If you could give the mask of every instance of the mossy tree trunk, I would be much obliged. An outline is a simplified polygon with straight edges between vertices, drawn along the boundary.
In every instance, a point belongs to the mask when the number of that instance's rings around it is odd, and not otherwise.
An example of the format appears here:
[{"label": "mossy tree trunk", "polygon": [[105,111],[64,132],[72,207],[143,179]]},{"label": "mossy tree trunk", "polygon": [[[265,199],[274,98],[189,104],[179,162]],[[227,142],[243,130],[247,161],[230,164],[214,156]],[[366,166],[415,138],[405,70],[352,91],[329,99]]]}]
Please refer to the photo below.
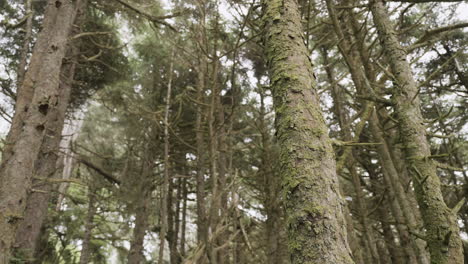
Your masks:
[{"label": "mossy tree trunk", "polygon": [[278,142],[280,146],[280,160],[282,184],[285,198],[286,218],[288,229],[289,248],[293,264],[312,263],[330,264],[353,263],[347,241],[346,226],[343,211],[343,201],[340,196],[334,154],[320,107],[316,83],[312,70],[312,65],[304,42],[298,4],[296,0],[269,0],[264,2],[265,49],[270,71],[271,88],[274,99],[274,106],[276,114],[276,124]]},{"label": "mossy tree trunk", "polygon": [[426,232],[425,236],[427,241],[432,263],[463,263],[463,249],[458,227],[456,214],[449,209],[443,199],[440,180],[436,172],[436,167],[431,158],[430,146],[426,138],[426,131],[420,109],[420,103],[418,98],[419,90],[412,74],[411,69],[406,57],[406,52],[399,42],[383,2],[376,0],[371,3],[371,9],[380,40],[394,77],[393,97],[392,97],[398,122],[400,135],[403,144],[406,163],[409,170],[411,172],[418,202],[422,215]]}]

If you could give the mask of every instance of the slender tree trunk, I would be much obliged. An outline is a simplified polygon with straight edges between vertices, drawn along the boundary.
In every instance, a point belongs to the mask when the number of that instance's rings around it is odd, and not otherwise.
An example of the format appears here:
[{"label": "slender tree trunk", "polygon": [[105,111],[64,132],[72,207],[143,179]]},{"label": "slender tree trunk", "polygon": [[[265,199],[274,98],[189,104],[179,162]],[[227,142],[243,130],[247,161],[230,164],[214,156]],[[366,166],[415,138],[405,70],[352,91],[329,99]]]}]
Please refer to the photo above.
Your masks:
[{"label": "slender tree trunk", "polygon": [[303,32],[296,0],[270,0],[265,2],[264,18],[265,24],[265,41],[266,55],[270,69],[271,86],[276,114],[276,125],[278,141],[280,146],[280,159],[289,237],[289,248],[292,255],[292,264],[307,263],[330,263],[337,264],[353,262],[348,244],[343,211],[343,201],[339,193],[339,186],[332,147],[321,111],[317,91],[317,84],[313,75],[311,62],[302,36]]},{"label": "slender tree trunk", "polygon": [[[361,186],[361,180],[353,164],[355,162],[351,155],[348,159],[348,164],[347,168],[351,175],[351,181],[353,185],[355,193],[357,212],[363,236],[363,241],[365,253],[363,258],[361,258],[360,254],[356,252],[359,255],[354,257],[362,262],[365,258],[367,264],[368,263],[376,264],[379,261],[377,257],[378,255],[377,250],[372,232],[372,227],[369,223],[367,215],[368,214],[364,199],[364,195]],[[335,81],[335,75],[330,63],[327,50],[323,46],[322,52],[327,78],[331,85],[331,92],[334,105],[333,110],[338,119],[341,130],[342,137],[345,141],[349,142],[353,141],[350,119],[344,105],[345,100]],[[350,224],[347,220],[347,225],[353,225],[352,220]],[[353,239],[357,241],[357,237]]]},{"label": "slender tree trunk", "polygon": [[188,192],[187,183],[187,179],[183,179],[182,186],[183,191],[182,196],[183,201],[182,202],[182,212],[181,231],[180,250],[180,254],[183,260],[184,257],[185,259],[186,251],[186,236],[187,216],[187,198]]},{"label": "slender tree trunk", "polygon": [[[428,263],[423,243],[415,240],[409,233],[409,231],[416,231],[417,224],[414,217],[413,208],[409,205],[406,193],[404,191],[400,181],[399,176],[392,161],[388,148],[383,144],[377,146],[377,151],[382,165],[385,182],[388,186],[389,190],[392,194],[391,197],[395,197],[398,200],[392,202],[393,213],[398,223],[397,225],[402,243],[404,249],[410,262]],[[372,66],[368,64],[368,60],[369,55],[365,47],[356,48],[355,42],[359,45],[364,45],[364,40],[356,20],[352,11],[348,9],[346,19],[340,23],[335,12],[334,8],[329,0],[327,6],[334,23],[335,28],[338,38],[342,39],[339,46],[342,54],[346,60],[354,83],[357,89],[359,95],[373,94],[375,93],[370,84],[374,79],[374,71]],[[375,111],[371,111],[369,121],[372,134],[377,143],[386,141],[382,134],[378,118],[377,119]],[[399,210],[403,209],[403,215]],[[404,227],[405,223],[408,227]]]},{"label": "slender tree trunk", "polygon": [[272,138],[269,133],[266,119],[265,94],[264,90],[259,90],[260,102],[260,114],[258,124],[262,140],[262,146],[261,165],[259,168],[259,174],[263,179],[264,193],[265,197],[263,202],[267,217],[265,222],[266,240],[265,238],[267,263],[272,264],[280,264],[284,263],[284,247],[281,242],[281,236],[285,228],[282,228],[282,220],[283,218],[280,197],[277,196],[281,189],[279,175],[274,168],[275,160],[272,154]]},{"label": "slender tree trunk", "polygon": [[208,241],[208,230],[206,213],[205,194],[205,164],[204,166],[205,159],[204,144],[205,142],[204,137],[203,116],[204,108],[201,103],[203,102],[203,94],[205,87],[205,75],[204,73],[205,69],[204,58],[201,57],[198,71],[197,99],[198,103],[196,112],[197,112],[195,128],[196,132],[197,158],[196,186],[197,220],[197,239],[198,245],[204,246],[206,249]]},{"label": "slender tree trunk", "polygon": [[136,200],[137,204],[135,219],[135,226],[133,232],[133,236],[128,257],[127,255],[128,264],[140,264],[145,262],[145,258],[143,253],[144,247],[144,239],[149,225],[149,221],[148,221],[150,213],[151,199],[152,188],[151,186],[152,178],[153,174],[151,172],[153,168],[152,168],[151,164],[153,161],[147,150],[143,162],[144,162],[141,175],[142,175],[142,179],[140,179],[140,184],[138,190],[140,190],[140,198]]},{"label": "slender tree trunk", "polygon": [[456,212],[452,212],[447,206],[443,199],[435,164],[431,159],[430,147],[426,138],[426,132],[420,109],[420,105],[418,96],[419,90],[412,74],[411,69],[406,57],[406,52],[399,42],[382,0],[371,1],[371,9],[381,42],[394,76],[393,101],[398,122],[400,134],[404,146],[404,150],[407,166],[411,173],[426,232],[425,236],[427,241],[432,263],[462,263],[464,258],[462,242],[460,238]]},{"label": "slender tree trunk", "polygon": [[197,40],[199,44],[198,50],[199,52],[197,74],[197,88],[196,97],[197,101],[196,110],[196,121],[195,125],[196,143],[196,187],[197,227],[197,246],[202,247],[203,252],[197,263],[204,263],[207,256],[206,254],[208,245],[208,233],[206,201],[205,184],[205,164],[206,156],[204,132],[205,131],[204,120],[205,111],[204,104],[204,94],[206,86],[207,59],[203,51],[207,49],[205,30],[206,10],[205,1],[203,0],[198,2],[197,6],[200,11],[200,15],[199,24],[197,28]]},{"label": "slender tree trunk", "polygon": [[168,86],[167,87],[166,102],[164,120],[164,178],[162,187],[161,202],[161,223],[160,242],[158,262],[159,264],[163,264],[164,258],[164,253],[165,243],[168,227],[168,217],[169,195],[173,196],[169,191],[169,187],[171,179],[170,172],[170,146],[169,123],[170,113],[171,99],[173,71],[173,67],[175,51],[173,47],[171,52],[170,65],[168,74],[169,74]]},{"label": "slender tree trunk", "polygon": [[55,110],[62,99],[60,96],[62,87],[59,86],[62,61],[65,55],[67,42],[77,11],[77,6],[81,1],[73,1],[67,0],[57,1],[49,0],[45,15],[42,31],[39,35],[36,46],[32,55],[30,66],[17,96],[16,111],[7,140],[9,147],[7,148],[0,167],[0,174],[2,178],[0,189],[0,253],[4,255],[5,260],[9,258],[20,221],[24,216],[27,199],[31,191],[33,177],[35,173],[34,167],[43,142],[49,130],[53,127]]},{"label": "slender tree trunk", "polygon": [[82,241],[82,247],[79,264],[86,264],[90,263],[91,254],[91,250],[90,245],[92,237],[92,231],[94,227],[94,218],[97,209],[96,204],[96,192],[94,187],[90,187],[88,191],[88,200],[89,198],[88,206],[88,210],[86,219],[85,224],[85,230],[84,235]]},{"label": "slender tree trunk", "polygon": [[133,231],[133,236],[128,257],[128,264],[137,264],[144,263],[145,258],[143,254],[144,246],[144,240],[146,232],[148,228],[148,221],[149,213],[148,211],[150,203],[150,195],[145,192],[140,200],[141,205],[137,209],[135,220],[135,227]]}]

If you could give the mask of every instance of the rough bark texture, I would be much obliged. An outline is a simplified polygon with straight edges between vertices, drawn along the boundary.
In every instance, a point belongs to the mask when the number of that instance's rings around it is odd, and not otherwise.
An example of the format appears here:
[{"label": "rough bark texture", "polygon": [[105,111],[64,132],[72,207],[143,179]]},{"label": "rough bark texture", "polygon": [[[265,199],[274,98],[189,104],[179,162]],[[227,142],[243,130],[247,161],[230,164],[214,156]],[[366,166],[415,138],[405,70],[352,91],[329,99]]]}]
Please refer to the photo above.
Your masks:
[{"label": "rough bark texture", "polygon": [[62,99],[58,104],[56,108],[52,109],[50,114],[53,121],[50,125],[50,129],[46,132],[46,136],[44,140],[34,169],[38,179],[33,180],[33,189],[28,198],[24,218],[20,224],[16,235],[15,248],[21,257],[25,257],[28,259],[32,259],[40,238],[42,226],[47,217],[47,213],[52,186],[52,184],[46,180],[56,174],[58,169],[57,164],[60,140],[65,118],[65,114],[71,90],[71,83],[73,79],[74,65],[65,65],[62,74],[66,75],[68,80],[61,81],[60,98]]},{"label": "rough bark texture", "polygon": [[203,95],[206,88],[206,81],[205,77],[207,60],[202,50],[206,48],[204,32],[205,22],[205,2],[200,0],[199,8],[202,12],[201,13],[200,24],[198,30],[199,34],[197,37],[200,44],[199,51],[197,74],[197,89],[196,98],[198,102],[196,108],[196,122],[195,126],[196,138],[196,190],[197,224],[197,243],[206,249],[208,242],[207,209],[206,207],[205,180],[205,163],[206,155],[204,133],[204,115],[205,110],[203,104],[204,97]]},{"label": "rough bark texture", "polygon": [[[67,50],[67,58],[63,63],[60,76],[59,96],[60,100],[55,108],[51,108],[49,113],[51,121],[40,149],[38,158],[35,164],[35,171],[38,179],[33,180],[33,191],[28,198],[24,218],[21,222],[16,235],[15,248],[20,256],[27,259],[33,259],[40,240],[43,225],[47,217],[47,213],[52,186],[46,179],[58,174],[57,170],[61,171],[57,162],[59,155],[59,147],[61,139],[61,135],[64,125],[68,104],[70,97],[76,66],[76,61],[74,57],[78,52],[77,47],[74,43],[69,43]],[[86,1],[82,1],[78,7],[77,18],[72,34],[79,34],[79,26],[76,24],[81,24],[83,17]]]},{"label": "rough bark texture", "polygon": [[58,107],[61,100],[59,83],[62,61],[65,55],[67,40],[77,11],[76,6],[80,1],[55,1],[49,0],[44,20],[43,29],[39,36],[31,58],[30,69],[26,74],[23,84],[18,95],[16,110],[8,140],[9,147],[0,167],[0,174],[2,178],[0,189],[0,252],[7,260],[10,256],[17,229],[21,219],[23,219],[27,198],[31,191],[33,177],[37,175],[34,168],[42,145],[54,121],[54,109]]},{"label": "rough bark texture", "polygon": [[[423,241],[416,241],[415,237],[410,235],[410,231],[418,232],[417,228],[418,224],[414,216],[414,212],[408,200],[408,196],[401,184],[399,174],[393,162],[394,161],[386,144],[380,144],[376,148],[382,166],[382,170],[384,177],[384,181],[387,186],[389,195],[391,199],[392,214],[397,222],[397,228],[400,238],[400,243],[406,254],[406,261],[412,263],[420,263],[425,264],[429,262],[425,249]],[[368,63],[370,55],[364,46],[365,38],[359,30],[360,26],[352,10],[346,10],[345,19],[338,19],[333,7],[331,1],[327,1],[327,7],[334,23],[335,30],[339,39],[343,39],[339,42],[340,51],[345,58],[358,93],[359,95],[364,96],[368,94],[374,94],[380,92],[375,87],[371,87],[371,83],[375,83],[375,71],[372,65]],[[371,134],[375,142],[380,142],[384,143],[385,139],[375,109],[371,114],[368,119]],[[371,108],[374,108],[373,103]]]},{"label": "rough bark texture", "polygon": [[26,0],[24,5],[26,14],[29,16],[26,21],[26,24],[24,28],[25,32],[25,35],[23,40],[23,44],[19,54],[20,54],[20,58],[18,66],[17,75],[17,89],[19,89],[22,85],[26,70],[28,54],[29,53],[32,36],[33,19],[32,0]]},{"label": "rough bark texture", "polygon": [[340,196],[333,151],[326,126],[322,116],[317,93],[316,83],[312,70],[312,64],[309,58],[302,34],[302,28],[297,1],[293,0],[270,0],[265,2],[264,18],[265,28],[265,46],[270,72],[271,85],[276,115],[276,122],[277,136],[280,147],[280,158],[283,190],[285,197],[286,219],[288,228],[289,248],[293,264],[304,263],[330,263],[337,264],[353,262],[347,240],[346,227],[343,212],[343,201]]},{"label": "rough bark texture", "polygon": [[371,9],[381,42],[394,76],[393,99],[398,122],[401,139],[404,147],[405,159],[412,176],[418,202],[423,217],[427,241],[432,263],[463,263],[463,249],[455,214],[448,208],[443,199],[440,186],[440,181],[436,172],[436,167],[430,156],[430,148],[426,138],[426,133],[420,109],[420,103],[418,97],[418,87],[413,77],[410,66],[406,58],[406,52],[399,42],[393,26],[389,19],[387,12],[382,1],[372,1]]}]

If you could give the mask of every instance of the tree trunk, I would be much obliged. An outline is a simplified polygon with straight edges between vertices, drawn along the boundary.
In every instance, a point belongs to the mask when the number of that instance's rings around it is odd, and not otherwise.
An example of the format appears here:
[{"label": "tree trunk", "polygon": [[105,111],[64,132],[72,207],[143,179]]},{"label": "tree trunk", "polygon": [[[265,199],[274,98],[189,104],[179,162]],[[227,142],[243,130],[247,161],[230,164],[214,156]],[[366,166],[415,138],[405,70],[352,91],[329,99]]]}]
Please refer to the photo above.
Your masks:
[{"label": "tree trunk", "polygon": [[317,86],[312,70],[312,65],[302,35],[302,27],[297,2],[293,0],[270,0],[265,2],[264,20],[265,24],[265,48],[270,70],[271,87],[274,100],[274,106],[276,114],[276,127],[278,140],[280,147],[280,157],[281,171],[285,200],[289,241],[289,248],[292,255],[292,264],[307,263],[329,263],[337,264],[353,262],[348,244],[343,211],[343,201],[339,193],[339,186],[333,151],[326,126],[322,116],[317,91]]},{"label": "tree trunk", "polygon": [[26,0],[24,5],[25,7],[25,12],[28,17],[24,28],[25,34],[22,47],[19,53],[20,60],[19,61],[17,73],[17,93],[22,85],[26,71],[28,54],[30,47],[32,37],[32,33],[33,21],[34,13],[32,7],[32,0]]},{"label": "tree trunk", "polygon": [[88,192],[88,196],[89,200],[88,205],[88,210],[85,223],[85,230],[84,235],[82,241],[82,246],[79,264],[86,264],[90,263],[91,254],[91,250],[90,245],[92,237],[92,231],[94,227],[94,218],[97,209],[96,204],[96,193],[93,187],[89,187]]},{"label": "tree trunk", "polygon": [[8,137],[8,145],[0,167],[0,174],[2,178],[0,189],[0,252],[8,259],[10,255],[20,221],[24,216],[27,199],[31,191],[33,177],[35,173],[34,167],[44,141],[49,131],[54,129],[54,114],[62,99],[60,95],[63,88],[59,85],[62,61],[65,55],[68,37],[71,31],[75,16],[77,12],[77,6],[81,1],[64,0],[60,1],[49,0],[44,19],[43,29],[39,36],[33,52],[29,69],[17,97],[16,110]]},{"label": "tree trunk", "polygon": [[[355,162],[351,155],[347,157],[347,166],[348,170],[351,175],[351,181],[353,185],[355,193],[355,200],[357,212],[363,235],[364,250],[365,250],[364,258],[363,259],[357,251],[357,255],[353,252],[356,262],[360,263],[364,261],[367,263],[377,264],[379,260],[377,258],[378,255],[377,250],[372,232],[372,227],[369,223],[367,215],[368,214],[364,199],[365,198],[361,187],[361,180],[353,164]],[[335,83],[336,78],[328,57],[328,53],[325,47],[321,49],[328,81],[331,83],[331,92],[334,105],[333,109],[336,116],[337,116],[340,128],[342,140],[349,142],[353,141],[350,119],[344,105],[346,99],[345,99],[336,82]],[[347,225],[351,225],[354,226],[351,219],[351,221],[347,221]],[[352,240],[358,241],[357,237]],[[339,169],[337,173],[341,173]],[[347,151],[352,152],[352,149]]]},{"label": "tree trunk", "polygon": [[197,28],[197,39],[200,44],[198,60],[197,77],[197,87],[196,98],[197,102],[196,109],[196,121],[195,125],[196,143],[196,187],[197,227],[197,245],[204,248],[202,255],[197,263],[202,263],[206,257],[206,249],[208,245],[208,233],[205,191],[205,162],[206,156],[205,152],[204,125],[204,115],[205,111],[204,106],[204,94],[206,87],[206,83],[207,59],[203,51],[206,47],[206,36],[204,35],[205,29],[205,21],[206,17],[205,8],[205,1],[199,1],[200,18],[198,27]]},{"label": "tree trunk", "polygon": [[[72,43],[68,44],[67,60],[63,63],[60,76],[59,96],[60,100],[55,108],[50,109],[50,124],[49,128],[45,133],[45,138],[40,148],[39,155],[34,168],[36,174],[38,179],[33,179],[33,190],[27,200],[26,208],[23,219],[20,224],[16,234],[15,249],[21,256],[27,259],[32,259],[37,249],[41,233],[44,229],[42,227],[47,217],[48,207],[53,185],[47,179],[59,174],[61,170],[58,163],[59,153],[59,147],[67,109],[75,73],[76,61],[74,57],[78,52],[77,47]],[[86,1],[82,1],[78,7],[77,20],[75,24],[81,24]],[[77,25],[71,33],[76,34],[79,32]]]},{"label": "tree trunk", "polygon": [[173,206],[168,202],[172,200],[168,197],[171,196],[172,198],[172,193],[169,193],[169,187],[172,181],[170,174],[170,145],[169,138],[170,140],[169,129],[170,108],[171,104],[172,81],[173,75],[173,65],[174,61],[175,49],[173,48],[171,52],[170,65],[168,75],[169,73],[169,78],[167,88],[165,111],[164,120],[164,177],[162,186],[161,203],[161,213],[160,217],[161,221],[160,242],[159,250],[158,263],[163,264],[165,243],[167,233],[168,229],[168,224],[173,224],[168,222],[168,208]]},{"label": "tree trunk", "polygon": [[266,251],[267,263],[272,264],[280,264],[284,263],[284,248],[285,248],[281,242],[281,236],[285,228],[282,228],[282,224],[283,217],[280,197],[277,196],[281,189],[279,175],[274,168],[275,160],[272,154],[271,137],[267,127],[265,100],[265,91],[259,90],[260,102],[259,128],[262,140],[262,146],[261,165],[259,168],[259,174],[263,179],[264,193],[265,197],[263,202],[267,218],[265,222],[266,240]]},{"label": "tree trunk", "polygon": [[[128,264],[137,264],[144,263],[145,259],[143,254],[144,246],[144,240],[146,232],[148,228],[148,220],[150,212],[149,211],[151,195],[151,189],[146,186],[142,186],[143,190],[142,197],[137,201],[140,203],[136,210],[135,223],[135,227],[133,231],[133,236],[128,257]],[[148,178],[150,176],[147,174]],[[147,180],[144,181],[147,182]]]},{"label": "tree trunk", "polygon": [[392,98],[395,108],[401,138],[403,142],[404,150],[407,166],[411,173],[426,232],[425,236],[427,241],[432,263],[463,263],[463,248],[458,226],[456,213],[452,212],[444,202],[440,186],[440,180],[436,172],[436,167],[431,158],[430,147],[426,138],[426,131],[420,109],[420,104],[418,96],[419,90],[412,74],[411,69],[406,57],[406,52],[399,42],[393,26],[389,19],[387,12],[381,0],[371,1],[371,9],[380,40],[395,78]]}]

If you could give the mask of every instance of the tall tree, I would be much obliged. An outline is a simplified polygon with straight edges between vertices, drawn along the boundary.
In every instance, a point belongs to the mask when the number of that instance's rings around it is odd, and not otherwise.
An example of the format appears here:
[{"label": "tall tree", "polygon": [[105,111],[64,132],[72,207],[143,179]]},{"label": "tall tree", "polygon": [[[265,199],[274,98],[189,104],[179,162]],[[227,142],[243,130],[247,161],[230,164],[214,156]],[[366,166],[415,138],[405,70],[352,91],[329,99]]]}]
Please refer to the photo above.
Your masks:
[{"label": "tall tree", "polygon": [[402,140],[407,166],[411,173],[419,205],[423,218],[426,231],[425,238],[428,244],[432,263],[463,263],[463,245],[459,233],[459,227],[457,223],[457,211],[450,210],[445,203],[441,191],[441,184],[436,169],[436,165],[431,157],[430,146],[426,138],[426,131],[420,109],[419,88],[414,78],[406,56],[406,52],[399,42],[392,23],[389,18],[383,1],[376,0],[371,3],[371,9],[380,40],[394,77],[394,82],[392,102],[394,103],[400,136]]},{"label": "tall tree", "polygon": [[276,124],[278,143],[280,147],[281,178],[285,197],[286,219],[288,230],[289,249],[292,255],[292,263],[353,263],[347,240],[343,210],[343,201],[339,192],[339,185],[335,167],[334,154],[320,107],[316,83],[308,51],[304,43],[302,25],[297,0],[270,0],[264,2],[264,10],[265,50],[270,72],[271,87],[276,115]]},{"label": "tall tree", "polygon": [[17,96],[16,109],[8,139],[8,148],[2,157],[2,163],[0,167],[1,182],[0,191],[0,251],[7,260],[10,256],[19,222],[23,217],[26,206],[26,202],[32,187],[32,181],[35,174],[34,166],[38,158],[42,143],[51,129],[55,131],[54,123],[55,113],[61,100],[60,76],[62,61],[65,56],[68,39],[81,1],[55,1],[49,0],[45,14],[42,30],[35,45],[27,73]]}]

